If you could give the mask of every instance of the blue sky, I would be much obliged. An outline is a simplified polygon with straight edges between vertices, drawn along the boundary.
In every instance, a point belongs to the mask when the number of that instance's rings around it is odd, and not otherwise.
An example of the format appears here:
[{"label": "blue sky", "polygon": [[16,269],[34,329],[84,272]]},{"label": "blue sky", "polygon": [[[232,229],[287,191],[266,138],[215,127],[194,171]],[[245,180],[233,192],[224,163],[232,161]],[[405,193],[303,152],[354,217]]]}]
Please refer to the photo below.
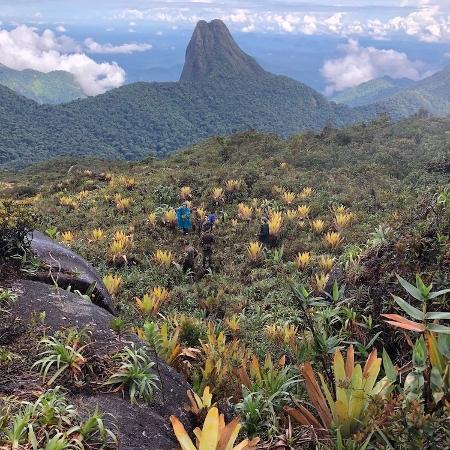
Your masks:
[{"label": "blue sky", "polygon": [[330,95],[375,77],[387,75],[420,79],[450,63],[450,0],[327,0],[303,2],[294,0],[240,1],[193,0],[189,1],[111,0],[13,0],[0,0],[0,63],[20,70],[29,68],[42,71],[65,70],[71,72],[87,94],[94,95],[127,82],[139,80],[176,80],[182,67],[185,48],[197,20],[220,18],[226,22],[239,44],[269,70],[297,78]]}]

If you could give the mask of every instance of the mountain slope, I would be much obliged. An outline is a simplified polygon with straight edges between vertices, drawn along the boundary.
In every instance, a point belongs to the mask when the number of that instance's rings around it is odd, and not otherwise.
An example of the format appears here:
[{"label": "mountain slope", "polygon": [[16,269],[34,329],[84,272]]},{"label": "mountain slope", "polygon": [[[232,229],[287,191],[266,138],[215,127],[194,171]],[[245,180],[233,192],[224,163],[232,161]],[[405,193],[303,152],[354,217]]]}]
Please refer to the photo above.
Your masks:
[{"label": "mountain slope", "polygon": [[[62,110],[58,110],[56,106],[46,105],[39,105],[33,101],[18,95],[10,89],[0,85],[0,117],[1,121],[0,134],[0,167],[25,166],[47,158],[52,155],[64,154],[65,146],[78,142],[92,142],[92,146],[99,142],[96,136],[89,134],[88,130],[84,130],[75,124],[75,118],[69,116]],[[87,153],[83,153],[82,149],[75,147],[70,153],[74,155]]]},{"label": "mountain slope", "polygon": [[[233,78],[225,80],[216,80],[198,84],[172,83],[140,83],[123,87],[98,97],[66,105],[60,109],[76,115],[88,129],[95,128],[98,134],[109,125],[111,116],[116,117],[117,135],[110,141],[112,145],[116,139],[122,139],[121,134],[125,134],[131,126],[141,133],[133,134],[133,142],[139,146],[164,153],[212,134],[223,134],[235,130],[257,129],[287,135],[306,128],[317,129],[322,127],[329,121],[339,125],[347,122],[345,118],[338,116],[337,111],[348,112],[348,108],[337,107],[327,102],[324,97],[308,87],[288,78],[270,75],[259,79],[249,79]],[[166,145],[158,144],[154,137],[159,133]],[[187,135],[193,138],[186,142]],[[128,120],[133,116],[133,124]]]},{"label": "mountain slope", "polygon": [[432,114],[438,116],[445,116],[450,114],[450,65],[435,74],[418,82],[409,88],[403,90],[379,103],[379,106],[390,113],[394,118],[398,118],[413,114],[420,109],[425,109]]},{"label": "mountain slope", "polygon": [[[153,152],[162,155],[210,136],[248,129],[254,129],[288,135],[307,128],[318,129],[329,123],[344,125],[352,119],[352,111],[346,107],[338,107],[327,102],[321,95],[309,88],[286,77],[268,76],[257,80],[244,80],[237,78],[200,84],[182,83],[137,83],[128,85],[99,96],[56,106],[40,106],[9,91],[7,96],[11,99],[0,107],[0,117],[10,117],[0,131],[0,166],[21,167],[59,155],[94,155],[111,158],[139,159]],[[0,98],[3,98],[6,88],[0,88]]]},{"label": "mountain slope", "polygon": [[414,84],[414,81],[406,78],[396,79],[386,76],[384,77],[370,80],[357,86],[345,90],[330,98],[337,103],[353,107],[366,105],[382,101],[387,98]]},{"label": "mountain slope", "polygon": [[56,71],[44,73],[33,70],[26,70],[20,71],[12,69],[0,64],[0,84],[9,88],[22,96],[29,98],[39,103],[45,103],[54,104],[63,103],[86,97],[79,85],[75,82],[72,74],[62,71]]},{"label": "mountain slope", "polygon": [[[382,120],[341,130],[329,129],[289,140],[254,132],[240,133],[221,139],[212,138],[165,160],[150,160],[132,164],[70,158],[45,163],[18,174],[0,174],[0,197],[20,200],[14,216],[31,225],[35,210],[39,215],[37,230],[55,229],[54,237],[88,260],[101,277],[113,275],[122,282],[114,297],[114,306],[126,327],[114,327],[119,336],[110,329],[112,316],[98,315],[84,298],[54,286],[68,275],[52,278],[45,290],[26,278],[48,280],[47,268],[35,264],[32,274],[27,258],[2,261],[3,300],[0,310],[3,355],[15,355],[1,365],[8,382],[0,384],[3,408],[3,429],[13,429],[34,396],[23,393],[50,388],[35,367],[43,334],[50,336],[54,322],[66,326],[57,337],[61,341],[81,337],[89,345],[88,361],[96,366],[74,390],[73,378],[66,374],[57,380],[75,405],[83,404],[83,420],[90,405],[120,418],[116,427],[114,417],[104,420],[115,431],[122,448],[149,449],[179,447],[162,441],[171,424],[167,413],[164,422],[160,413],[174,402],[180,411],[184,395],[169,379],[160,387],[170,391],[163,406],[161,394],[147,405],[140,399],[137,407],[117,392],[97,391],[117,365],[112,359],[119,346],[135,341],[133,333],[146,321],[146,340],[153,344],[165,332],[180,352],[199,355],[191,364],[175,364],[169,373],[164,362],[168,354],[161,345],[153,346],[161,361],[162,373],[174,378],[176,368],[188,379],[214,388],[214,400],[233,416],[243,412],[243,440],[257,425],[262,448],[274,448],[272,436],[286,434],[286,417],[282,411],[275,419],[274,412],[312,402],[297,375],[306,358],[314,362],[314,372],[326,378],[328,361],[334,360],[312,342],[314,330],[327,330],[327,347],[346,342],[373,342],[398,367],[411,360],[410,338],[383,324],[383,314],[399,313],[394,296],[410,298],[397,277],[413,283],[418,273],[438,293],[449,287],[450,274],[448,190],[444,189],[448,180],[450,119],[413,119],[395,123]],[[448,409],[444,402],[433,404],[433,418],[421,405],[404,402],[402,378],[379,407],[374,404],[364,411],[365,425],[351,436],[352,442],[370,442],[371,448],[386,448],[386,442],[398,442],[397,448],[408,449],[414,437],[424,435],[415,448],[448,448]],[[184,262],[186,245],[201,249],[198,225],[187,236],[164,221],[164,212],[180,207],[180,189],[191,187],[193,218],[213,211],[217,216],[211,271],[203,269],[200,255],[190,267],[193,276],[183,276],[175,266]],[[264,418],[253,420],[254,396],[244,390],[233,366],[255,368],[257,360],[265,380],[282,381],[265,385],[257,392]],[[261,216],[275,212],[283,219],[268,251],[250,252],[260,229]],[[135,300],[156,285],[166,288],[171,301],[160,302],[158,314],[148,315]],[[293,449],[314,449],[318,440],[293,423],[294,431],[288,445]],[[118,233],[131,237],[124,251],[130,264],[116,264],[109,249]],[[54,421],[44,420],[49,433],[71,433],[66,430],[78,424],[78,415],[61,427]],[[436,316],[447,317],[448,301],[443,295],[432,303]],[[176,264],[158,265],[150,255],[168,251]],[[212,343],[227,335],[227,351],[205,348],[205,339]],[[38,411],[51,398],[64,405],[49,389],[32,409]],[[2,241],[8,243],[19,234],[7,221]],[[114,197],[126,199],[133,207],[119,213]],[[227,192],[226,185],[228,179],[242,180],[234,193]],[[215,187],[225,190],[223,201],[215,202],[211,194]],[[331,430],[321,449],[336,450]],[[306,302],[295,291],[311,292],[307,311],[299,307]],[[295,211],[309,208],[309,218],[303,221]],[[204,370],[208,358],[221,373]],[[37,413],[31,425],[44,435]],[[144,430],[157,434],[157,442],[146,440]],[[99,226],[102,238],[93,242],[92,231]],[[243,220],[242,205],[249,205],[251,214]],[[343,240],[330,248],[331,235]],[[336,301],[313,301],[333,294]],[[433,398],[428,376],[424,390]],[[294,202],[286,202],[286,192],[293,192]],[[109,172],[111,183],[96,174]],[[320,233],[312,220],[325,224]],[[123,178],[134,179],[127,189]],[[270,406],[275,394],[279,397],[274,408]],[[259,382],[252,371],[253,388]],[[18,309],[27,312],[16,319]],[[414,416],[414,423],[401,419]],[[352,346],[347,359],[352,364]],[[361,365],[352,372],[361,375]],[[41,326],[33,319],[39,314]]]},{"label": "mountain slope", "polygon": [[[59,155],[94,155],[111,158],[138,159],[153,153],[163,155],[210,136],[251,129],[287,135],[307,129],[320,129],[327,124],[341,126],[360,119],[362,115],[345,106],[329,102],[320,93],[297,81],[265,72],[254,60],[243,53],[234,42],[224,24],[214,20],[211,24],[200,23],[194,33],[193,42],[201,42],[201,50],[188,49],[183,81],[176,83],[135,83],[108,92],[102,95],[55,106],[30,104],[17,96],[17,107],[8,91],[8,107],[1,110],[0,119],[9,115],[8,108],[21,109],[21,114],[12,122],[5,120],[6,126],[0,128],[0,167],[21,167]],[[0,100],[4,91],[0,89]],[[363,111],[367,116],[372,113]]]}]

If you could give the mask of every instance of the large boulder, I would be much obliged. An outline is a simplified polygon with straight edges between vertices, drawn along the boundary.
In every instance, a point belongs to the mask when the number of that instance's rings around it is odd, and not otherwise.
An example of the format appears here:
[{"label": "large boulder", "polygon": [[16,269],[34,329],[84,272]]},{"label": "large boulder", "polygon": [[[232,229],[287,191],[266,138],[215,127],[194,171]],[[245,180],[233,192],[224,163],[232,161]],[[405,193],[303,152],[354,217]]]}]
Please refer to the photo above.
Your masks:
[{"label": "large boulder", "polygon": [[[128,450],[147,449],[161,450],[177,448],[178,444],[172,432],[169,419],[170,415],[176,415],[191,429],[189,418],[183,407],[189,386],[182,376],[162,361],[158,359],[159,371],[163,393],[159,391],[151,404],[132,405],[128,400],[117,393],[108,393],[82,389],[69,395],[70,400],[81,407],[93,410],[97,407],[105,413],[110,413],[115,419],[120,440],[120,449]],[[45,325],[48,329],[47,333],[51,334],[63,328],[70,327],[82,328],[90,335],[96,355],[109,355],[114,348],[120,348],[133,342],[140,347],[146,345],[134,335],[120,337],[110,329],[110,323],[114,316],[104,309],[97,306],[78,295],[44,283],[30,280],[16,280],[9,283],[9,288],[18,296],[8,315],[10,324],[20,323],[19,330],[32,322],[32,318],[41,313],[40,317],[45,317]],[[0,380],[0,391],[15,394],[14,389],[7,387]],[[18,339],[18,335],[12,332],[8,340]],[[148,354],[153,355],[152,350],[148,348]],[[27,388],[21,384],[20,389]],[[0,331],[0,337],[5,335]]]},{"label": "large boulder", "polygon": [[30,236],[31,242],[31,249],[34,255],[48,266],[48,270],[39,272],[36,278],[41,281],[48,283],[52,283],[56,282],[59,287],[66,288],[69,286],[81,292],[86,292],[93,284],[95,287],[92,299],[95,304],[114,314],[113,301],[102,280],[93,268],[87,261],[67,247],[60,244],[39,231],[33,231]]}]

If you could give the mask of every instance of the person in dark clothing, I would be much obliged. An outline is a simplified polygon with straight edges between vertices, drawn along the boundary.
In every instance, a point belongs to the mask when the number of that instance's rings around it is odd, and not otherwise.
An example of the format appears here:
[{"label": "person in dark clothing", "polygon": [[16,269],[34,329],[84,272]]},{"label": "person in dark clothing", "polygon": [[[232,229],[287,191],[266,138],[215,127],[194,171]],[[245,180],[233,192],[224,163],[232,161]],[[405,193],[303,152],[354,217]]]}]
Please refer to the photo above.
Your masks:
[{"label": "person in dark clothing", "polygon": [[261,222],[261,226],[259,236],[259,241],[268,248],[270,241],[270,232],[269,227],[268,220],[266,217],[262,217]]},{"label": "person in dark clothing", "polygon": [[196,249],[191,245],[189,245],[185,250],[185,256],[183,262],[182,269],[184,273],[190,272],[188,271],[194,272],[195,266],[195,258],[197,257],[198,253]]},{"label": "person in dark clothing", "polygon": [[212,249],[214,242],[214,236],[211,232],[210,229],[202,234],[200,243],[202,248],[203,256],[203,268],[206,269],[211,267],[212,259]]},{"label": "person in dark clothing", "polygon": [[215,229],[214,228],[214,227],[216,220],[216,215],[214,213],[210,213],[208,217],[208,221],[210,222],[211,226],[211,230]]},{"label": "person in dark clothing", "polygon": [[212,231],[212,224],[210,221],[208,216],[205,216],[204,220],[201,227],[201,231],[204,232]]},{"label": "person in dark clothing", "polygon": [[193,227],[195,231],[198,235],[199,237],[201,234],[203,221],[203,217],[198,215],[198,214],[199,213],[195,214],[193,222]]}]

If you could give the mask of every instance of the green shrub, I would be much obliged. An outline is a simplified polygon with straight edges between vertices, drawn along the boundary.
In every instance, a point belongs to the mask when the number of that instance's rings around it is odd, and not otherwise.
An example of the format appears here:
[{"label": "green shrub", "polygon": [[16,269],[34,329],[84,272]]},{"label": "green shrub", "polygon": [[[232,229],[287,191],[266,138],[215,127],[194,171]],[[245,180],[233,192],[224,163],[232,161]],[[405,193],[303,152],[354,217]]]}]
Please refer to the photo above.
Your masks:
[{"label": "green shrub", "polygon": [[148,403],[152,400],[155,391],[158,387],[159,377],[151,371],[155,363],[151,361],[143,348],[138,348],[133,343],[115,356],[121,362],[117,372],[113,373],[109,379],[105,383],[105,385],[118,385],[123,389],[127,389],[129,394],[131,403],[135,403],[137,398],[141,398]]},{"label": "green shrub", "polygon": [[75,406],[67,402],[64,392],[59,388],[46,391],[33,402],[13,397],[0,398],[0,445],[5,448],[22,449],[35,449],[56,450],[69,448],[74,450],[93,449],[110,449],[117,448],[118,441],[114,432],[105,425],[105,416],[96,410],[92,413],[88,413],[83,420]]},{"label": "green shrub", "polygon": [[12,257],[24,258],[29,251],[30,242],[29,237],[29,232],[34,228],[34,216],[33,209],[28,205],[18,202],[7,200],[0,200],[0,260],[5,260]]},{"label": "green shrub", "polygon": [[180,330],[179,341],[185,344],[189,347],[194,347],[199,345],[201,341],[207,339],[207,330],[203,323],[199,320],[188,316],[184,316],[180,322]]},{"label": "green shrub", "polygon": [[47,382],[48,386],[52,384],[64,373],[66,372],[77,381],[82,373],[83,366],[87,361],[82,352],[85,346],[79,346],[77,340],[71,342],[69,339],[63,341],[55,337],[46,337],[41,340],[40,344],[44,347],[44,351],[40,354],[41,358],[33,364],[33,368],[38,366],[45,382],[50,371],[54,372]]}]

